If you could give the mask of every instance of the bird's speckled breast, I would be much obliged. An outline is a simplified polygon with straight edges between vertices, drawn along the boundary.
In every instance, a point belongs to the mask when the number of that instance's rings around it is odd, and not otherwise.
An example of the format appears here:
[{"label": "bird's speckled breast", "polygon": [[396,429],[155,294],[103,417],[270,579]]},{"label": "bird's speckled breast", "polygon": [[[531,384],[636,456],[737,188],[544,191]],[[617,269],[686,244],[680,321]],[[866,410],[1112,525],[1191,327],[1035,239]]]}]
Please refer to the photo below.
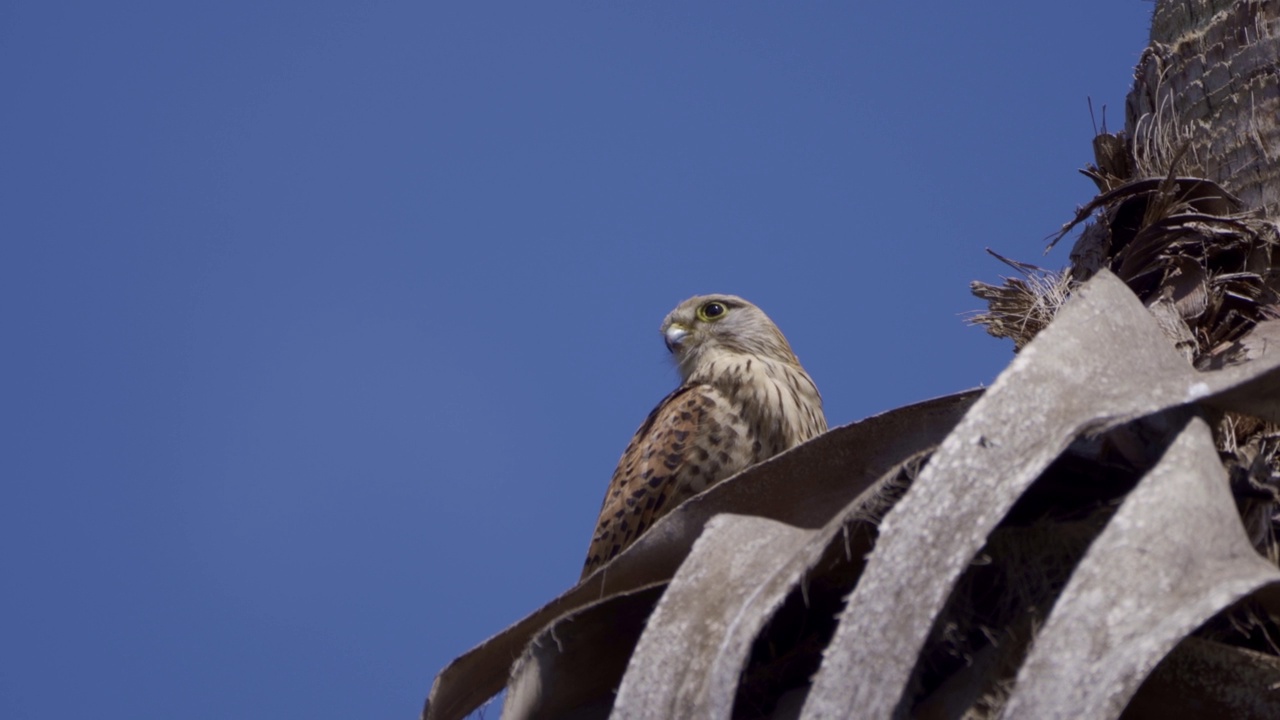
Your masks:
[{"label": "bird's speckled breast", "polygon": [[749,436],[753,441],[748,465],[765,460],[824,432],[827,426],[821,410],[821,400],[815,385],[805,372],[798,366],[746,356],[726,354],[708,364],[709,383],[727,398],[735,415],[741,417],[747,424]]}]

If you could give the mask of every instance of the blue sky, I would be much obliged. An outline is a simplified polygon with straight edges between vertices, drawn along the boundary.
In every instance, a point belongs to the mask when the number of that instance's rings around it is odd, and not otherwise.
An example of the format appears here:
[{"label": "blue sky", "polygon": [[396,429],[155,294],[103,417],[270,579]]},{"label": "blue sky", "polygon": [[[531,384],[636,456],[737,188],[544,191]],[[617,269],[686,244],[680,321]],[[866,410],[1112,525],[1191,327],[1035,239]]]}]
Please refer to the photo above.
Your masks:
[{"label": "blue sky", "polygon": [[451,659],[574,583],[606,484],[624,444],[652,406],[678,382],[657,330],[664,313],[690,294],[728,291],[755,301],[779,323],[821,389],[832,426],[990,381],[1011,358],[1011,346],[964,324],[970,279],[994,281],[1006,271],[983,248],[1058,268],[1069,245],[1042,259],[1044,240],[1093,190],[1076,170],[1090,160],[1089,96],[1116,128],[1153,5],[1145,2],[687,3],[164,2],[68,3],[10,0],[0,5],[0,313],[2,325],[0,563],[0,718],[415,718],[435,673]]}]

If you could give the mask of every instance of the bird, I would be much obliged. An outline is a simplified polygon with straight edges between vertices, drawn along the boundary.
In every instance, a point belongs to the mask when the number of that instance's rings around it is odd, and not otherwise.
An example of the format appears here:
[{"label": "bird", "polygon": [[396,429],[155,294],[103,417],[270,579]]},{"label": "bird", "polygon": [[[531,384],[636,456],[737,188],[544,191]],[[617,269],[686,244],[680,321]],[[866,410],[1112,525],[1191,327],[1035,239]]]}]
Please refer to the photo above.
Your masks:
[{"label": "bird", "polygon": [[827,431],[820,393],[780,330],[761,309],[740,297],[726,294],[697,295],[682,302],[664,318],[660,330],[680,372],[682,382],[653,409],[631,439],[621,457],[607,489],[581,575],[582,580],[634,542],[661,517],[688,498],[749,467]]}]

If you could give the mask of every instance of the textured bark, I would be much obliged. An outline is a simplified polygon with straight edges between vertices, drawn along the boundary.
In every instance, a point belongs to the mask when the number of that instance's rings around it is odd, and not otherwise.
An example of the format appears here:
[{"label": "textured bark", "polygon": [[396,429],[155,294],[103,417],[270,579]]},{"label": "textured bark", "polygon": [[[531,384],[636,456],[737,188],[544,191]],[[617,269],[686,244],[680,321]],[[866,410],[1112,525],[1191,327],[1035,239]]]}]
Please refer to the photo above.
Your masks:
[{"label": "textured bark", "polygon": [[[737,682],[759,630],[781,604],[806,567],[802,565],[786,575],[760,607],[753,602],[772,584],[764,581],[808,545],[818,533],[759,518],[723,514],[714,518],[673,580],[672,585],[651,616],[634,653],[628,673],[618,689],[613,711],[619,716],[641,720],[662,720],[675,717],[730,718]],[[822,554],[822,543],[810,555],[815,559]]]},{"label": "textured bark", "polygon": [[[1280,75],[1276,70],[1280,52],[1280,1],[1179,0],[1159,2],[1153,19],[1151,41],[1137,68],[1134,86],[1126,105],[1126,133],[1133,139],[1140,175],[1163,176],[1171,171],[1216,180],[1250,208],[1275,216],[1280,207]],[[1175,159],[1181,155],[1184,159],[1174,169]]]},{"label": "textured bark", "polygon": [[[1078,566],[1019,673],[1016,688],[1005,710],[1008,717],[1060,718],[1118,716],[1148,674],[1179,641],[1213,615],[1257,589],[1280,580],[1278,568],[1254,553],[1239,520],[1207,423],[1184,408],[1170,414],[1170,420],[1187,423],[1157,465],[1143,479]],[[1058,672],[1064,665],[1074,668],[1070,674]]]},{"label": "textured bark", "polygon": [[[1263,402],[1274,404],[1269,415],[1279,412],[1280,353],[1273,352],[1255,362],[1211,373],[1197,373],[1167,346],[1153,317],[1111,273],[1102,271],[1068,302],[1053,324],[1037,337],[1002,374],[944,442],[903,499],[885,516],[875,551],[849,600],[804,709],[804,718],[890,717],[908,692],[913,669],[951,591],[996,526],[1031,485],[1073,440],[1196,401],[1217,405],[1248,399],[1259,411]],[[1055,671],[1063,677],[1081,678],[1087,669],[1063,665]],[[1126,575],[1112,574],[1112,583],[1125,583]],[[1162,516],[1147,514],[1149,523],[1163,523]]]},{"label": "textured bark", "polygon": [[1228,718],[1235,720],[1269,720],[1280,717],[1280,684],[1280,657],[1195,638],[1188,638],[1176,648],[1156,669],[1126,709],[1122,720],[1162,720],[1175,717]]}]

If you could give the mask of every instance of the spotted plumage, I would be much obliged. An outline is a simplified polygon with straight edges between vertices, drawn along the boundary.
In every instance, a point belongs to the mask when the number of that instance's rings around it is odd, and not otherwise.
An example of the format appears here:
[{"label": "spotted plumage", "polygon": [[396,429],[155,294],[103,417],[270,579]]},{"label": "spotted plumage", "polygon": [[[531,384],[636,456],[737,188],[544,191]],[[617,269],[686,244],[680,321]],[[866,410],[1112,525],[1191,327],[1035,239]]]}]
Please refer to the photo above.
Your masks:
[{"label": "spotted plumage", "polygon": [[663,320],[662,333],[680,369],[683,382],[651,412],[625,449],[606,494],[582,574],[586,576],[627,547],[664,514],[689,497],[746,468],[826,431],[819,391],[797,360],[784,336],[761,310],[743,299],[729,295],[705,295],[685,300]]}]

